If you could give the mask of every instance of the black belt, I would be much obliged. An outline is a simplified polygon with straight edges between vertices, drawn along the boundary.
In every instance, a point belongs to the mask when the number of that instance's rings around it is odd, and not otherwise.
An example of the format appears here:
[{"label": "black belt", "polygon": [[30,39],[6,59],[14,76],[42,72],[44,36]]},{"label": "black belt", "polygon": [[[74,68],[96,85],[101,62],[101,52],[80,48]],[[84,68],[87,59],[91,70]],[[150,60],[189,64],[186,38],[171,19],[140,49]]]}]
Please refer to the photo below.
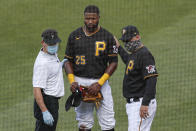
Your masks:
[{"label": "black belt", "polygon": [[44,94],[42,94],[44,98],[45,96],[48,97],[55,99],[60,99],[62,97],[57,97],[49,95],[47,95],[43,93]]},{"label": "black belt", "polygon": [[62,97],[57,97],[45,94],[42,88],[41,91],[43,98],[45,96],[55,99],[60,99]]},{"label": "black belt", "polygon": [[127,103],[131,103],[140,101],[140,98],[128,98],[126,99]]}]

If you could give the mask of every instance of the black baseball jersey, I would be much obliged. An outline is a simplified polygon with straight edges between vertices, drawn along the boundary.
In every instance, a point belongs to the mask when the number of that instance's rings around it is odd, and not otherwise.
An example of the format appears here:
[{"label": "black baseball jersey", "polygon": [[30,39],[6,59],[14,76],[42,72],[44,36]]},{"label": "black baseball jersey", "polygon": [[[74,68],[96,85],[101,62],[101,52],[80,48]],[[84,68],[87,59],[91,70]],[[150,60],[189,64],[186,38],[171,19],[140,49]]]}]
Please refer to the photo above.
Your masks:
[{"label": "black baseball jersey", "polygon": [[[154,76],[158,76],[158,74],[155,66],[155,62],[154,58],[148,49],[144,46],[143,46],[131,54],[129,54],[120,46],[118,51],[123,61],[126,65],[123,83],[123,96],[126,98],[138,98],[143,97],[146,99],[155,97],[155,87],[151,86],[149,86],[149,91],[152,91],[152,93],[148,93],[152,96],[145,96],[145,93],[148,92],[145,88],[146,80],[151,77]],[[150,89],[150,88],[152,88],[154,89]],[[156,86],[156,81],[155,84]]]},{"label": "black baseball jersey", "polygon": [[117,52],[116,44],[112,34],[108,32],[108,31],[101,27],[98,31],[90,36],[85,35],[85,33],[82,27],[80,27],[70,34],[67,45],[65,53],[65,58],[66,58],[73,63],[74,76],[75,75],[80,77],[95,78],[100,78],[104,73],[109,63],[114,62],[118,62]]}]

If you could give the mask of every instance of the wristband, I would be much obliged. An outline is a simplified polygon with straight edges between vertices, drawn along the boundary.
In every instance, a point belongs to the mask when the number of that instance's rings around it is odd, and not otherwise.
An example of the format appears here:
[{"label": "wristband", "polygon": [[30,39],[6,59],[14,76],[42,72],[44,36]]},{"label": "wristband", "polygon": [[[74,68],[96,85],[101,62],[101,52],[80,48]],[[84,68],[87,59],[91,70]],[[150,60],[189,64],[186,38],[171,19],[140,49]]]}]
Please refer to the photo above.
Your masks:
[{"label": "wristband", "polygon": [[74,81],[75,83],[74,74],[68,74],[68,79],[70,84],[72,84]]},{"label": "wristband", "polygon": [[110,77],[108,73],[104,73],[104,75],[100,78],[98,82],[100,86],[101,85],[102,86],[105,82],[105,81],[109,79],[109,77]]}]

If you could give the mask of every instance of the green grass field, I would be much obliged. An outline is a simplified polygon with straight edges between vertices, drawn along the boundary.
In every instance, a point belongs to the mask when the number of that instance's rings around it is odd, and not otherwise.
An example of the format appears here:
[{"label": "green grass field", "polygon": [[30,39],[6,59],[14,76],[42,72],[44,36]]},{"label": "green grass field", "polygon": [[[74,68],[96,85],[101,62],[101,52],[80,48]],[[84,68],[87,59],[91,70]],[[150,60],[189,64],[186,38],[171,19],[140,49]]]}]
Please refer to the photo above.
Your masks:
[{"label": "green grass field", "polygon": [[[0,131],[34,131],[35,120],[33,116],[33,111],[32,74],[34,61],[40,49],[41,33],[45,28],[53,28],[57,29],[62,40],[61,48],[59,51],[59,58],[63,60],[67,39],[70,32],[83,25],[83,9],[89,4],[95,4],[100,7],[101,15],[100,24],[119,38],[121,34],[121,28],[130,24],[136,25],[140,30],[143,43],[149,48],[155,57],[159,75],[158,79],[157,92],[158,109],[152,127],[152,131],[196,131],[196,125],[196,52],[195,54],[196,46],[196,0],[68,0],[14,0],[0,0],[0,61],[1,59],[0,70]],[[122,81],[125,67],[119,57],[119,64],[117,70],[110,79],[114,101],[116,124],[116,131],[127,131],[127,116],[125,110],[125,100],[122,95]],[[65,101],[70,94],[69,85],[65,75],[65,81],[66,95],[60,101],[59,119],[57,131],[77,131],[77,124],[75,120],[75,113],[72,108],[70,112],[65,112],[64,107]],[[95,124],[92,131],[101,131],[95,116]]]}]

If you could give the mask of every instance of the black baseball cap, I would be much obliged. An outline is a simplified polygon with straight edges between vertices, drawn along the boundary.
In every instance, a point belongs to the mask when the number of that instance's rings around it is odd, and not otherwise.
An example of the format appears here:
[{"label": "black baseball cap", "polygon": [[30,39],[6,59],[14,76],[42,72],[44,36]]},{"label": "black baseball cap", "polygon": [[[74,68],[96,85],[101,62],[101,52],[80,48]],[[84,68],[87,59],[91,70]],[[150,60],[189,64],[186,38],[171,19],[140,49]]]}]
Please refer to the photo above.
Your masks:
[{"label": "black baseball cap", "polygon": [[124,42],[126,42],[133,38],[134,36],[139,35],[139,32],[136,26],[131,25],[124,27],[122,30],[122,37],[119,39],[122,40]]},{"label": "black baseball cap", "polygon": [[60,43],[61,41],[61,40],[58,36],[58,32],[56,30],[52,29],[47,29],[44,31],[43,32],[41,36],[42,37],[44,42],[49,45],[53,45],[57,43]]}]

